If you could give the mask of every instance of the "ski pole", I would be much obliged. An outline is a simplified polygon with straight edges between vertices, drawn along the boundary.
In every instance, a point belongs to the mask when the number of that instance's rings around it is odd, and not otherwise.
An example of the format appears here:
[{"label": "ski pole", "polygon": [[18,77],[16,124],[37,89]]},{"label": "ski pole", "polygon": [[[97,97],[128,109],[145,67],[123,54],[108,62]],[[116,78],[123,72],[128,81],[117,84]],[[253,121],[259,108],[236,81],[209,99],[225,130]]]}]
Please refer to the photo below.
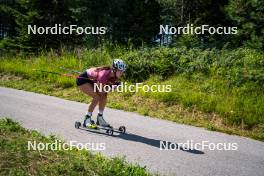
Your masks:
[{"label": "ski pole", "polygon": [[36,69],[32,69],[35,71],[40,71],[41,72],[53,74],[63,76],[77,78],[85,79],[92,80],[90,78],[82,77],[70,74],[61,73],[49,71],[42,70]]},{"label": "ski pole", "polygon": [[81,72],[76,70],[72,70],[68,68],[63,67],[59,67],[60,69],[67,70],[74,73],[78,73],[79,74],[83,72]]}]

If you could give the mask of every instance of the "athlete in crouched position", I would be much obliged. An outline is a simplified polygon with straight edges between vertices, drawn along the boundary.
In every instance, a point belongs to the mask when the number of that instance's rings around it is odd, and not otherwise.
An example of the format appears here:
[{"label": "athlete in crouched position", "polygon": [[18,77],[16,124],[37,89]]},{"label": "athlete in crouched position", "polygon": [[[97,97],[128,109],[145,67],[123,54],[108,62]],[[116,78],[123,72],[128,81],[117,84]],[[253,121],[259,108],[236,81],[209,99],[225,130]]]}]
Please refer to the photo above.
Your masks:
[{"label": "athlete in crouched position", "polygon": [[[83,92],[89,96],[92,97],[92,101],[88,107],[88,111],[85,117],[83,124],[84,127],[95,128],[99,125],[105,127],[111,127],[111,125],[104,120],[103,116],[103,112],[105,108],[107,101],[107,92],[101,92],[97,89],[98,90],[94,89],[95,84],[102,84],[102,86],[107,85],[118,85],[118,81],[123,74],[126,68],[126,65],[123,60],[119,59],[114,59],[112,65],[113,66],[105,67],[89,68],[84,72],[80,74],[76,81],[77,85],[80,89]],[[99,111],[97,116],[97,120],[96,125],[94,122],[91,118],[94,110],[97,104],[99,104]]]}]

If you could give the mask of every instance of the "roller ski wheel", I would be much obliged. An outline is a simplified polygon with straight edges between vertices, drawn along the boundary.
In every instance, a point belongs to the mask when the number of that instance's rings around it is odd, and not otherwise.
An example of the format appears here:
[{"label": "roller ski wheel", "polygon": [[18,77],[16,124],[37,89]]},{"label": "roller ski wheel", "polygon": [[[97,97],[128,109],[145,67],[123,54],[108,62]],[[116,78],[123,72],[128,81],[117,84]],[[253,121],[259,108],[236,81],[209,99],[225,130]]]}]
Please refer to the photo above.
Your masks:
[{"label": "roller ski wheel", "polygon": [[105,131],[107,132],[106,133],[111,136],[113,135],[114,131],[113,129],[109,129]]},{"label": "roller ski wheel", "polygon": [[80,128],[81,124],[80,122],[75,122],[75,128],[78,129]]},{"label": "roller ski wheel", "polygon": [[126,132],[126,127],[124,126],[120,126],[118,129],[119,132],[123,134],[127,133]]}]

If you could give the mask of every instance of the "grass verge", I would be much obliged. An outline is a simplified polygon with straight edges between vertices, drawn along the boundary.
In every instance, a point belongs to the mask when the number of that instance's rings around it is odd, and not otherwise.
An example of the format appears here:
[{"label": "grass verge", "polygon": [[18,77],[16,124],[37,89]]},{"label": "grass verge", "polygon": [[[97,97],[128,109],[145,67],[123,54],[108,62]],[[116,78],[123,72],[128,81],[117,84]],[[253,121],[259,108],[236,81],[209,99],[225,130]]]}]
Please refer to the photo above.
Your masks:
[{"label": "grass verge", "polygon": [[99,154],[93,154],[86,150],[80,150],[76,149],[70,150],[28,150],[28,141],[35,141],[38,143],[54,143],[57,137],[51,136],[46,137],[35,131],[30,131],[25,129],[15,122],[9,119],[0,118],[0,175],[50,175],[87,175],[91,176],[98,175],[103,176],[122,175],[152,175],[147,172],[145,168],[128,163],[122,158],[107,158]]}]

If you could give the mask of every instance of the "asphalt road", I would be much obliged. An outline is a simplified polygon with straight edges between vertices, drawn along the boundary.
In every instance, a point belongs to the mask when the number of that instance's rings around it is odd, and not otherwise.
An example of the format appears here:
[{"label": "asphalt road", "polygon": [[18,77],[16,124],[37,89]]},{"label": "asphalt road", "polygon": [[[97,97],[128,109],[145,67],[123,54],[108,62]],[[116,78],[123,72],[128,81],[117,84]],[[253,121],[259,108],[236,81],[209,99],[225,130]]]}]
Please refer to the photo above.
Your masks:
[{"label": "asphalt road", "polygon": [[[264,176],[264,143],[262,142],[242,137],[215,132],[208,131],[204,129],[175,123],[168,121],[143,116],[133,113],[107,108],[104,116],[113,126],[117,127],[125,124],[128,134],[111,136],[80,130],[74,129],[74,122],[78,120],[81,121],[87,108],[86,104],[65,100],[59,98],[18,90],[0,87],[0,117],[9,117],[21,123],[24,127],[37,130],[44,134],[54,134],[67,141],[76,141],[82,143],[105,143],[105,150],[101,151],[105,156],[126,156],[126,160],[134,163],[138,163],[142,166],[146,166],[149,171],[166,175],[215,175],[236,175],[248,175],[253,176],[257,175]],[[206,145],[210,143],[211,149],[217,145],[226,150],[210,150],[209,147],[195,149],[190,146],[186,149],[184,146],[180,147],[181,143],[188,143],[200,144],[204,141]],[[160,150],[161,141],[166,142],[172,147],[167,150]],[[179,150],[175,148],[178,145]]]}]

